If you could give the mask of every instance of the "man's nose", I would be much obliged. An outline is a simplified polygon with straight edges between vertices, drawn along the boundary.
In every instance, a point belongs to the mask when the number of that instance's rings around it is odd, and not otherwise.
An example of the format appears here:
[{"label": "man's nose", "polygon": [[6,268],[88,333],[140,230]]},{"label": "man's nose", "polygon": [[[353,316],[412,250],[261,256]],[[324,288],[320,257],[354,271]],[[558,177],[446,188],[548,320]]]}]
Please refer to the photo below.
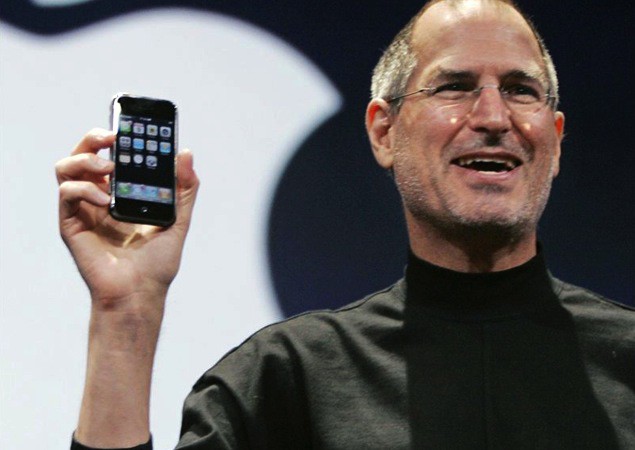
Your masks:
[{"label": "man's nose", "polygon": [[498,85],[484,85],[475,93],[476,97],[472,109],[468,114],[470,127],[476,131],[492,133],[503,133],[507,131],[511,128],[511,112],[500,91]]}]

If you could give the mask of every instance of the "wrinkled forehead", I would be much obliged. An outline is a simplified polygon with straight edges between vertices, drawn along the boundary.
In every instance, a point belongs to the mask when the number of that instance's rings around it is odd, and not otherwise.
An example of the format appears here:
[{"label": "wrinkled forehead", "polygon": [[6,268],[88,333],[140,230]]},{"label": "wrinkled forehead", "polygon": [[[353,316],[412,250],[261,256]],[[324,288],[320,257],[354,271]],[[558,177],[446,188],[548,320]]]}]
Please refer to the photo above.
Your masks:
[{"label": "wrinkled forehead", "polygon": [[413,31],[412,47],[417,57],[417,73],[432,70],[438,65],[451,66],[472,65],[471,69],[486,68],[490,66],[498,67],[503,71],[516,69],[534,73],[544,71],[544,63],[538,42],[530,27],[522,16],[510,6],[499,2],[478,0],[466,0],[458,3],[442,2],[433,5],[419,18]]}]

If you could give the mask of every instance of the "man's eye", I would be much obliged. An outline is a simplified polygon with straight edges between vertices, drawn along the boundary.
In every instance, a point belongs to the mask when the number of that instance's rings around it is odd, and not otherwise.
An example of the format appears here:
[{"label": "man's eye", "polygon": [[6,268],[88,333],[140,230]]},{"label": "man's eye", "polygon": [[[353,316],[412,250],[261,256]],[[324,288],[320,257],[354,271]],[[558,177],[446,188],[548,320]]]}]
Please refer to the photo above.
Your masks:
[{"label": "man's eye", "polygon": [[468,83],[458,82],[454,82],[452,83],[447,83],[439,86],[434,89],[434,94],[448,92],[465,92],[471,91],[475,88]]},{"label": "man's eye", "polygon": [[533,87],[527,85],[519,84],[514,85],[506,86],[501,90],[508,95],[514,98],[525,98],[538,99],[540,96],[537,89]]},{"label": "man's eye", "polygon": [[474,86],[470,83],[460,82],[454,82],[441,85],[435,88],[431,93],[431,95],[440,100],[451,101],[459,101],[464,99],[474,90]]}]

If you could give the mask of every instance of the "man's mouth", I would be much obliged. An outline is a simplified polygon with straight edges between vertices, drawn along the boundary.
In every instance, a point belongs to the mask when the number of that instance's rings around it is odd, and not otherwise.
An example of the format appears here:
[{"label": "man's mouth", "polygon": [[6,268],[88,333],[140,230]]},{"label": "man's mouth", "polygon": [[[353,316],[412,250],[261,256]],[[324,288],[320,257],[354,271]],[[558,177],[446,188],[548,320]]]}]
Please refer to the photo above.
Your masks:
[{"label": "man's mouth", "polygon": [[457,158],[451,161],[451,163],[458,166],[466,169],[489,173],[498,173],[509,172],[522,165],[522,161],[513,157],[481,156],[466,156]]}]

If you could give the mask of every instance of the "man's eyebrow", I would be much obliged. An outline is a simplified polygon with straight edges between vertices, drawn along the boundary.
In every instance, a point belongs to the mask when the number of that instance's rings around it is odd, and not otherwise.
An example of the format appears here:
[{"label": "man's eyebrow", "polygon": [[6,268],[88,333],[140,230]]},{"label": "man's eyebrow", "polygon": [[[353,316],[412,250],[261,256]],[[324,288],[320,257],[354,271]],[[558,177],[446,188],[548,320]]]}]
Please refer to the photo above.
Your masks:
[{"label": "man's eyebrow", "polygon": [[545,74],[541,70],[529,71],[517,69],[506,72],[500,79],[504,81],[513,80],[532,82],[542,84],[547,82]]},{"label": "man's eyebrow", "polygon": [[[428,83],[446,80],[467,81],[473,81],[479,79],[479,74],[473,71],[467,70],[456,70],[439,67],[430,72],[428,78]],[[542,84],[547,82],[545,74],[540,70],[535,70],[513,69],[502,74],[500,77],[501,81],[516,80],[521,81],[534,82]]]},{"label": "man's eyebrow", "polygon": [[443,68],[439,67],[434,70],[429,76],[429,80],[457,80],[461,81],[478,79],[478,75],[474,72],[467,70],[456,70]]}]

